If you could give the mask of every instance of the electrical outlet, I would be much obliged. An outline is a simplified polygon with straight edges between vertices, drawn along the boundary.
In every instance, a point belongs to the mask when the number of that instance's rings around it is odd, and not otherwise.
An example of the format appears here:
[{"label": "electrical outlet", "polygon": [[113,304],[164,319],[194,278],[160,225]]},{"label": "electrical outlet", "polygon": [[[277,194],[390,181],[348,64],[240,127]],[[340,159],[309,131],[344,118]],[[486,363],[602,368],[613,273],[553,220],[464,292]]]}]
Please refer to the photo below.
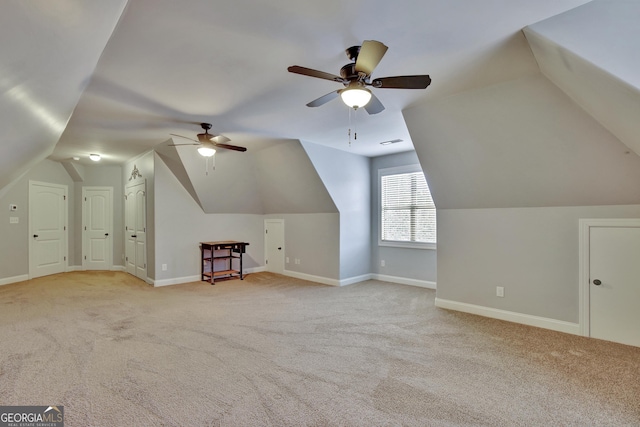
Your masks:
[{"label": "electrical outlet", "polygon": [[10,217],[10,224],[18,224],[19,222],[19,217]]},{"label": "electrical outlet", "polygon": [[285,260],[286,263],[288,264],[290,262],[289,257],[286,257]]},{"label": "electrical outlet", "polygon": [[162,271],[167,271],[167,264],[162,264]]},{"label": "electrical outlet", "polygon": [[381,260],[380,263],[381,267],[385,267],[386,263],[385,264],[385,260]]},{"label": "electrical outlet", "polygon": [[498,286],[496,288],[496,296],[499,297],[504,297],[504,287]]},{"label": "electrical outlet", "polygon": [[294,264],[299,265],[300,263],[300,259],[296,258],[294,260]]}]

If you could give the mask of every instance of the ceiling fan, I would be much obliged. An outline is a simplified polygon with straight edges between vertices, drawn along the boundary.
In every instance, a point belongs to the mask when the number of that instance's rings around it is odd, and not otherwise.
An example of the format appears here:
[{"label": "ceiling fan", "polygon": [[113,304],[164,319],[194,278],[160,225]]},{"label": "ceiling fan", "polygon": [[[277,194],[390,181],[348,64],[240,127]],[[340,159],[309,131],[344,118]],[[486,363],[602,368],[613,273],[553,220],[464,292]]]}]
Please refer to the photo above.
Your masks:
[{"label": "ceiling fan", "polygon": [[334,99],[340,95],[346,105],[355,109],[362,107],[370,114],[377,114],[384,110],[384,106],[376,96],[366,86],[383,89],[426,89],[432,81],[429,75],[420,75],[385,77],[371,80],[371,74],[389,48],[379,41],[371,40],[365,40],[361,46],[353,46],[345,50],[348,57],[353,62],[341,67],[340,76],[296,65],[288,67],[288,71],[294,73],[333,81],[344,84],[344,88],[331,92],[305,105],[312,107],[318,107]]},{"label": "ceiling fan", "polygon": [[169,134],[175,136],[193,141],[195,143],[187,144],[171,144],[171,146],[192,145],[199,145],[198,152],[205,157],[210,157],[214,155],[217,148],[221,148],[243,152],[247,151],[247,148],[239,146],[227,144],[231,139],[221,135],[218,136],[208,133],[208,130],[211,129],[212,125],[208,123],[200,123],[204,133],[197,134],[197,140],[177,134]]}]

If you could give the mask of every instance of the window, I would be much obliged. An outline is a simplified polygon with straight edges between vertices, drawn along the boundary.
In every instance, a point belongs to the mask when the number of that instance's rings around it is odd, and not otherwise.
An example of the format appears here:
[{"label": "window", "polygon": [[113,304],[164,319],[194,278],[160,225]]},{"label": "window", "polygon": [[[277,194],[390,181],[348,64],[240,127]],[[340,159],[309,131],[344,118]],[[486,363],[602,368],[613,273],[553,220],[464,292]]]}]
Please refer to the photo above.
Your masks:
[{"label": "window", "polygon": [[436,209],[423,173],[419,165],[379,170],[380,196],[380,245],[389,246],[397,246],[435,249],[436,241]]}]

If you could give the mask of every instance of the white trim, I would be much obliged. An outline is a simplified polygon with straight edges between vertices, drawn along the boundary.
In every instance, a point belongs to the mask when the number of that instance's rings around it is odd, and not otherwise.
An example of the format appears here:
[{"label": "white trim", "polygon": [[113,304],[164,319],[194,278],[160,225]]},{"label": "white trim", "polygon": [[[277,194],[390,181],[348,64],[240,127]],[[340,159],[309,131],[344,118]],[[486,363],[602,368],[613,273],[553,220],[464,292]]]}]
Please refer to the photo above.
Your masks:
[{"label": "white trim", "polygon": [[155,280],[147,278],[147,282],[155,287],[160,287],[173,285],[187,283],[200,281],[201,277],[199,274],[194,276],[189,276],[178,278]]},{"label": "white trim", "polygon": [[[147,278],[146,282],[156,287],[161,287],[194,282],[201,282],[201,275],[195,275],[193,276],[187,276],[178,278],[174,278],[158,280],[154,280],[150,278]],[[243,269],[243,276],[248,274],[266,271],[266,267],[262,266],[264,267],[259,267]],[[124,269],[120,270],[124,272]],[[123,268],[125,267],[119,266]]]},{"label": "white trim", "polygon": [[597,218],[599,219],[579,219],[579,309],[580,335],[590,337],[590,264],[590,227],[640,227],[640,219],[628,219],[624,218],[606,219]]},{"label": "white trim", "polygon": [[373,279],[373,275],[369,273],[364,275],[356,276],[350,278],[344,279],[339,280],[339,286],[345,286]]},{"label": "white trim", "polygon": [[492,308],[442,299],[435,297],[435,306],[441,308],[454,310],[507,321],[532,326],[571,334],[576,335],[580,335],[580,324],[569,322],[508,311]]},{"label": "white trim", "polygon": [[418,164],[412,164],[378,169],[376,202],[378,215],[377,217],[378,237],[378,246],[428,250],[437,250],[437,242],[416,242],[402,241],[382,240],[382,202],[381,198],[382,188],[382,177],[384,176],[419,172],[424,174],[421,164],[417,163]]},{"label": "white trim", "polygon": [[126,267],[123,265],[112,265],[110,272],[111,271],[115,271],[126,272]]},{"label": "white trim", "polygon": [[28,273],[24,275],[14,276],[1,279],[0,280],[0,286],[6,285],[10,284],[29,280],[29,278]]},{"label": "white trim", "polygon": [[376,280],[389,282],[419,287],[430,289],[436,289],[436,282],[414,279],[392,276],[377,274],[373,274],[372,278]]},{"label": "white trim", "polygon": [[341,286],[340,281],[336,279],[332,279],[324,277],[307,274],[288,270],[284,270],[282,274],[286,276],[292,277],[304,280],[315,282],[332,286]]}]

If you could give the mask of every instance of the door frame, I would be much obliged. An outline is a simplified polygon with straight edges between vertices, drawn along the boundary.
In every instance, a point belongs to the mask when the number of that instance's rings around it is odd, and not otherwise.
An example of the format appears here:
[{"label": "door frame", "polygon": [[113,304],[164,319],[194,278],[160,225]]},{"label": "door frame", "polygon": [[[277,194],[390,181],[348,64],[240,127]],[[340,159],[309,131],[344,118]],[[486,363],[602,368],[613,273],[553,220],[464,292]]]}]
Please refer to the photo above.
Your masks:
[{"label": "door frame", "polygon": [[67,185],[51,183],[39,181],[29,180],[29,191],[28,198],[29,202],[28,221],[28,259],[29,267],[28,278],[33,279],[35,271],[34,263],[35,251],[32,237],[33,233],[32,214],[32,201],[33,193],[32,188],[34,185],[52,187],[64,190],[64,198],[66,202],[64,205],[64,229],[63,238],[64,268],[64,272],[69,271],[69,212],[69,194]]},{"label": "door frame", "polygon": [[285,243],[285,223],[284,219],[273,218],[269,218],[264,220],[264,231],[265,229],[264,238],[264,246],[265,250],[264,257],[265,267],[268,272],[269,270],[267,263],[269,246],[268,245],[268,235],[267,231],[268,227],[268,223],[277,223],[281,224],[282,232],[282,236],[283,246],[285,250],[282,251],[282,271],[280,274],[284,273],[286,269],[285,256],[286,247]]},{"label": "door frame", "polygon": [[591,282],[590,277],[590,227],[611,227],[628,228],[626,227],[640,228],[640,218],[626,218],[604,219],[579,219],[579,226],[580,230],[579,235],[579,321],[580,335],[590,337],[590,286]]},{"label": "door frame", "polygon": [[109,230],[108,253],[109,262],[108,269],[113,270],[113,247],[114,249],[113,240],[114,234],[113,230],[114,214],[113,206],[114,207],[114,187],[98,186],[86,186],[82,188],[82,222],[81,226],[82,238],[82,270],[87,270],[86,250],[88,249],[88,245],[85,226],[87,222],[86,213],[86,190],[104,190],[109,192],[109,199],[111,211],[109,213],[109,219],[108,226]]}]

